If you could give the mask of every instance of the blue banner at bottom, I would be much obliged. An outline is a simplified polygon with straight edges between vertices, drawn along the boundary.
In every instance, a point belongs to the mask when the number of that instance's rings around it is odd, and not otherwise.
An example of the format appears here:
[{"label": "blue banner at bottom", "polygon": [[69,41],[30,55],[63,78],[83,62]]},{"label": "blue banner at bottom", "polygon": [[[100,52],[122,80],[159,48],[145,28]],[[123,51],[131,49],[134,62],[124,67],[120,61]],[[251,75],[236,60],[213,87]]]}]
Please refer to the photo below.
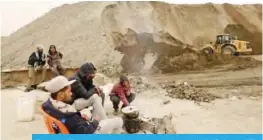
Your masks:
[{"label": "blue banner at bottom", "polygon": [[125,134],[100,134],[102,135],[96,134],[86,134],[78,135],[80,134],[70,135],[65,135],[59,134],[55,135],[43,134],[33,134],[32,136],[32,140],[136,140],[140,139],[147,140],[177,140],[175,139],[182,140],[262,140],[262,134],[131,134],[133,135]]}]

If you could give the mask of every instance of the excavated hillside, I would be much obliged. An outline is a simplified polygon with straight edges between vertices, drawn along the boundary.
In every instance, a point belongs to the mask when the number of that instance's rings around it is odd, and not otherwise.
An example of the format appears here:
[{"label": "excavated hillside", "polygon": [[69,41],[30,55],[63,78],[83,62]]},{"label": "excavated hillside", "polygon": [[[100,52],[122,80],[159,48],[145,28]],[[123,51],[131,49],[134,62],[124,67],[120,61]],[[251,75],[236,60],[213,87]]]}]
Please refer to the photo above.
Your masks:
[{"label": "excavated hillside", "polygon": [[[121,60],[122,67],[126,67],[123,63],[127,57],[133,59],[133,67],[137,68],[144,64],[144,58],[147,53],[152,53],[156,55],[156,61],[165,57],[174,57],[180,55],[184,48],[189,48],[194,49],[200,47],[204,44],[214,40],[217,34],[227,33],[238,36],[241,39],[251,42],[254,54],[261,53],[262,40],[262,5],[233,5],[227,4],[219,5],[215,4],[191,5],[175,5],[159,2],[83,2],[75,4],[66,5],[53,9],[41,17],[9,36],[7,41],[2,42],[2,69],[26,66],[28,56],[35,48],[34,46],[38,44],[45,44],[47,50],[50,44],[55,44],[64,55],[63,63],[68,66],[78,66],[86,61],[91,61],[98,66],[119,64]],[[123,58],[120,52],[125,54]],[[134,60],[138,65],[134,66]]]}]

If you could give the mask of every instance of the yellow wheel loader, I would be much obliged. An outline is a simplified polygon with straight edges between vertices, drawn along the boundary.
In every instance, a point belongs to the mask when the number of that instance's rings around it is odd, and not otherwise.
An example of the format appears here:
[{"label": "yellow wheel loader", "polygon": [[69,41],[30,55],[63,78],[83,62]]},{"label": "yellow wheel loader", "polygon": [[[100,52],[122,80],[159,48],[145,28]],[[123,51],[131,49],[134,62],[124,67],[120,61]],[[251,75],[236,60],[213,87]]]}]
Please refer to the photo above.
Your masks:
[{"label": "yellow wheel loader", "polygon": [[206,54],[212,55],[214,54],[231,55],[247,54],[251,54],[252,53],[252,49],[249,42],[245,41],[238,40],[236,36],[234,37],[231,36],[227,34],[223,34],[225,35],[217,35],[216,38],[216,42],[213,44],[211,41],[210,44],[207,44],[202,47],[201,50],[203,52]]}]

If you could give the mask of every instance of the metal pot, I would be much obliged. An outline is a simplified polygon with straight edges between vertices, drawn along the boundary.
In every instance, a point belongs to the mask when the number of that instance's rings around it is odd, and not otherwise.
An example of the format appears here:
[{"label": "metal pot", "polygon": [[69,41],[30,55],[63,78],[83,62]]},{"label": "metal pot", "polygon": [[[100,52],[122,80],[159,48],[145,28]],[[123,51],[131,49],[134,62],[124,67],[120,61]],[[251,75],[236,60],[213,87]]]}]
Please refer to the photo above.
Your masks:
[{"label": "metal pot", "polygon": [[124,124],[125,130],[129,133],[136,133],[140,131],[140,120],[138,119],[126,119]]},{"label": "metal pot", "polygon": [[139,109],[138,109],[134,106],[128,106],[124,108],[123,107],[122,112],[126,118],[131,119],[140,117],[139,116]]}]

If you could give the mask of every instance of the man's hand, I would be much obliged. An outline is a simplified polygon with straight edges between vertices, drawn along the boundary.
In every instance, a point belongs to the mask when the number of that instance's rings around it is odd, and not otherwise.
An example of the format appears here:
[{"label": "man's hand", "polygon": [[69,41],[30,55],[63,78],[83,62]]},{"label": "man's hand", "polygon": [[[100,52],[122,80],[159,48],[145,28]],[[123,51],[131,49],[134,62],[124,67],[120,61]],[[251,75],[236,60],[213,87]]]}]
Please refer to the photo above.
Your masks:
[{"label": "man's hand", "polygon": [[127,105],[123,105],[122,108],[124,108],[128,106],[130,106],[129,102]]},{"label": "man's hand", "polygon": [[94,119],[98,121],[100,121],[100,117],[98,116],[97,115]]},{"label": "man's hand", "polygon": [[40,66],[36,66],[35,69],[36,72],[42,68]]},{"label": "man's hand", "polygon": [[82,118],[86,119],[84,120],[89,120],[88,116],[84,114],[81,114]]},{"label": "man's hand", "polygon": [[100,97],[101,95],[101,90],[97,87],[95,87],[95,91]]}]

